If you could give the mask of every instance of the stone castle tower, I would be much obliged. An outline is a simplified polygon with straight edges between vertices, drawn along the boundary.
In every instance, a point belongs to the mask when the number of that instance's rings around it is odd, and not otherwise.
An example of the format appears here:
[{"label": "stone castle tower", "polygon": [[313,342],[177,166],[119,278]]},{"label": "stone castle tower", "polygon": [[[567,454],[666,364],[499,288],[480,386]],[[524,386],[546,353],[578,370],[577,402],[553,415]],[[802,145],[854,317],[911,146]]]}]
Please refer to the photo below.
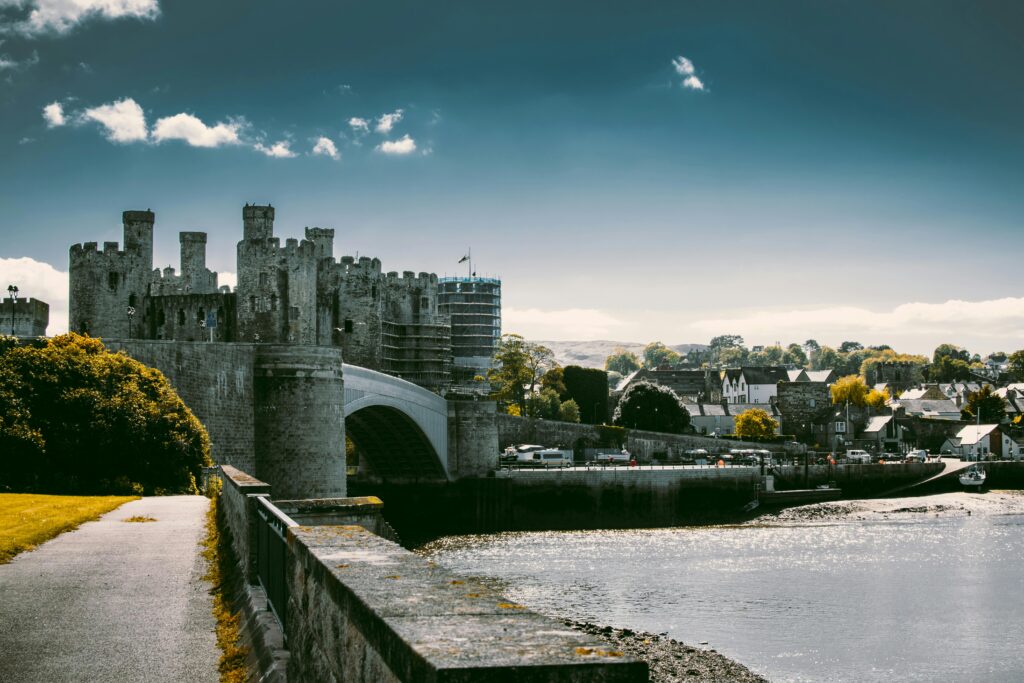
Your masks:
[{"label": "stone castle tower", "polygon": [[[154,271],[152,242],[155,217],[152,211],[124,211],[124,252],[114,241],[98,251],[95,243],[71,246],[71,329],[101,337],[303,344],[342,347],[346,362],[387,372],[430,388],[446,387],[451,376],[451,319],[438,308],[438,276],[424,272],[382,273],[380,259],[344,257],[336,262],[333,253],[334,229],[307,226],[303,240],[286,239],[283,247],[274,233],[275,210],[272,206],[244,205],[242,238],[237,245],[237,290],[217,286],[217,274],[206,268],[206,233],[181,232],[181,274],[170,268]],[[128,306],[136,310],[133,318],[127,315]]]}]

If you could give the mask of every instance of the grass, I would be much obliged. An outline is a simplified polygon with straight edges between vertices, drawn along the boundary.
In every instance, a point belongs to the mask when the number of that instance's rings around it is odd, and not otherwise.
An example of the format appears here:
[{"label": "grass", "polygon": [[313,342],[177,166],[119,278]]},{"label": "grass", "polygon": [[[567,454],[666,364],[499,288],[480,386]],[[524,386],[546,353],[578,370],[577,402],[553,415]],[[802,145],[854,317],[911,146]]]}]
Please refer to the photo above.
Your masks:
[{"label": "grass", "polygon": [[212,583],[213,611],[216,621],[216,638],[221,655],[218,667],[221,683],[243,683],[249,678],[246,660],[248,649],[240,644],[239,623],[239,613],[230,606],[230,595],[237,595],[241,587],[242,578],[238,565],[234,562],[228,532],[222,533],[218,521],[220,495],[213,495],[206,519],[206,537],[202,543],[203,549],[202,553],[208,564],[208,572],[203,578]]},{"label": "grass", "polygon": [[139,523],[156,522],[157,519],[149,516],[141,515],[136,515],[122,520],[123,522],[132,523]]},{"label": "grass", "polygon": [[17,554],[30,550],[62,533],[75,529],[84,522],[91,521],[129,501],[138,500],[138,496],[72,496],[29,494],[0,494],[0,564],[8,563]]}]

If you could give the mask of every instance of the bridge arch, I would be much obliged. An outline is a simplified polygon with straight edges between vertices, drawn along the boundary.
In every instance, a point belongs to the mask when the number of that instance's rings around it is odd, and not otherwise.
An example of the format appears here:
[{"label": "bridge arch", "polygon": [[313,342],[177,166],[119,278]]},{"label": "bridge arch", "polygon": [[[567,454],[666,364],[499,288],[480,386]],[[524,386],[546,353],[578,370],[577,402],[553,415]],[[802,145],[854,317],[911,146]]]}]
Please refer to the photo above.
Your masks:
[{"label": "bridge arch", "polygon": [[364,455],[371,474],[389,479],[423,479],[444,480],[450,478],[448,467],[448,424],[447,403],[445,399],[412,383],[362,367],[345,364],[343,369],[344,385],[344,408],[346,432]]}]

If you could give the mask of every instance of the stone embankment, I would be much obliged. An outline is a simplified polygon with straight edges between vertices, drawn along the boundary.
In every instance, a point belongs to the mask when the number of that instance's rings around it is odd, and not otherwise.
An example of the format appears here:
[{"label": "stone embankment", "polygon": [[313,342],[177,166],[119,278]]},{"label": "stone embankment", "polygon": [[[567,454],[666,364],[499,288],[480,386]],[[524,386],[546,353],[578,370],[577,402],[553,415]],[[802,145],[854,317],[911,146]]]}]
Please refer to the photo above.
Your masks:
[{"label": "stone embankment", "polygon": [[752,672],[746,667],[711,649],[691,646],[670,638],[665,634],[653,634],[597,625],[591,623],[565,620],[566,625],[581,632],[601,638],[625,654],[646,662],[650,669],[650,683],[719,683],[726,681],[741,683],[768,683],[766,679]]}]

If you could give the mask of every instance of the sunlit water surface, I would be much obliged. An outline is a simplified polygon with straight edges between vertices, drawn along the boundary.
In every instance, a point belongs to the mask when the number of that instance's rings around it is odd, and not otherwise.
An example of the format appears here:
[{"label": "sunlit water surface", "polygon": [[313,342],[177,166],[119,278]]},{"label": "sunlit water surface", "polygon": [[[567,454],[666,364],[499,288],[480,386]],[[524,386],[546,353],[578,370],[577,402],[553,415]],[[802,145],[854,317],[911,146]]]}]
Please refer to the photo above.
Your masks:
[{"label": "sunlit water surface", "polygon": [[958,518],[922,518],[906,521],[846,521],[827,524],[760,527],[707,527],[652,530],[516,533],[442,539],[421,551],[454,572],[487,578],[509,597],[543,613],[658,633],[665,632],[694,646],[701,641],[775,681],[1024,681],[1024,515],[977,516]]}]

